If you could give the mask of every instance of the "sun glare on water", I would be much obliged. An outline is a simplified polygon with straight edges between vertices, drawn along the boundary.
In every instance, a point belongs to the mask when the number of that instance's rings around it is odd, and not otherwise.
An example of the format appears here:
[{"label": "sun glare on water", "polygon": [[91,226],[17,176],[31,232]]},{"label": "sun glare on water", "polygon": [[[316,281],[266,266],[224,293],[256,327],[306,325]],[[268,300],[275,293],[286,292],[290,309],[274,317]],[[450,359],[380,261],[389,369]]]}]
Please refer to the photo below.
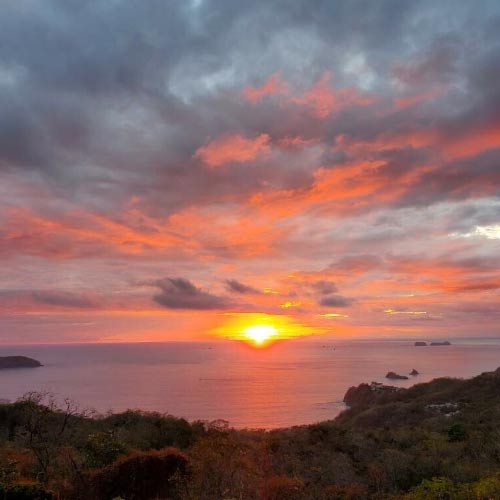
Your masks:
[{"label": "sun glare on water", "polygon": [[246,328],[243,332],[247,338],[254,342],[257,345],[263,345],[267,341],[273,337],[277,335],[277,331],[273,326],[269,325],[255,325]]}]

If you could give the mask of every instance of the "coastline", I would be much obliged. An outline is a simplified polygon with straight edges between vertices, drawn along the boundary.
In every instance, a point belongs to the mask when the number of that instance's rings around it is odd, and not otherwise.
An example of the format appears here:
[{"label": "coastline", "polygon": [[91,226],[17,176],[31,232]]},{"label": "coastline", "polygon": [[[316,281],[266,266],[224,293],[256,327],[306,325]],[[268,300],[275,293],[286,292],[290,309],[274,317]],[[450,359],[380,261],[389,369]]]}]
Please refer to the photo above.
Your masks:
[{"label": "coastline", "polygon": [[[69,395],[83,407],[96,409],[99,413],[118,412],[133,408],[177,415],[190,421],[227,419],[234,428],[284,428],[296,425],[305,425],[334,418],[345,408],[342,400],[348,388],[364,382],[389,383],[385,377],[388,370],[407,375],[414,367],[419,372],[419,376],[389,382],[398,387],[406,387],[442,376],[465,378],[496,368],[500,354],[500,342],[477,340],[473,343],[463,343],[453,338],[451,346],[425,348],[414,347],[410,342],[351,341],[337,342],[335,350],[322,348],[320,343],[307,342],[280,344],[266,351],[249,350],[243,346],[232,343],[201,343],[59,346],[32,347],[24,353],[40,359],[45,366],[35,373],[2,372],[3,386],[1,398],[13,401],[29,390],[52,391],[60,400]],[[11,354],[21,352],[20,348],[12,348]]]}]

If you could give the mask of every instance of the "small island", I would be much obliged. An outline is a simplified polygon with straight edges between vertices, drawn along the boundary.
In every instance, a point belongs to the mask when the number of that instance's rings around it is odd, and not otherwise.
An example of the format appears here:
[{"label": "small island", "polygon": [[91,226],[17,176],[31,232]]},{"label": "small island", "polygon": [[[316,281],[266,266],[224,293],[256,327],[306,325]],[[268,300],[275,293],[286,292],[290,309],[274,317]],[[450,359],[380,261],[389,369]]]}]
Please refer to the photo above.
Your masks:
[{"label": "small island", "polygon": [[408,377],[403,375],[400,375],[392,371],[390,371],[386,374],[386,378],[394,380],[408,380]]},{"label": "small island", "polygon": [[44,366],[37,360],[24,356],[8,356],[4,357],[0,357],[0,369],[25,368],[34,368]]},{"label": "small island", "polygon": [[452,344],[448,341],[444,341],[442,342],[432,342],[431,341],[430,346],[448,346]]},{"label": "small island", "polygon": [[417,341],[413,344],[416,346],[427,346],[427,343],[424,341]]}]

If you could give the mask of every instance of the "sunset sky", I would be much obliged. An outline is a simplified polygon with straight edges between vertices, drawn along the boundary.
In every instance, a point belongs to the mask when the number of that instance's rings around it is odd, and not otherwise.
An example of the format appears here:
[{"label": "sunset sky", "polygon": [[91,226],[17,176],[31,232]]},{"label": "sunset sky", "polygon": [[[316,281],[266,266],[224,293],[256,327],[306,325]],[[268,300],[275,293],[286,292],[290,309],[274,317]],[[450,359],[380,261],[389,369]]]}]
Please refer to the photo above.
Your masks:
[{"label": "sunset sky", "polygon": [[245,337],[248,328],[265,325],[276,338],[310,335],[410,338],[499,335],[500,327],[500,1],[406,1],[216,0],[143,1],[15,0],[0,5],[0,343],[186,340]]}]

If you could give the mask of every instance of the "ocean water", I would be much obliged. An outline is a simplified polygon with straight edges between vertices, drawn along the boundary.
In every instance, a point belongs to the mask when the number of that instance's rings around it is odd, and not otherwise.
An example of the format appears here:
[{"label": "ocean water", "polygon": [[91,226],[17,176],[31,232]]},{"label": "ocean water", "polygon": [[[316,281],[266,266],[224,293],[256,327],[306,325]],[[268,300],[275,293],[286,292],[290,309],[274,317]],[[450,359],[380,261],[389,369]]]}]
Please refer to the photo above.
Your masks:
[{"label": "ocean water", "polygon": [[333,418],[345,408],[342,402],[343,395],[350,386],[372,381],[387,382],[384,376],[390,370],[407,375],[413,367],[422,374],[407,381],[389,382],[404,387],[443,376],[468,377],[500,367],[500,339],[472,340],[453,341],[451,346],[429,347],[415,347],[410,340],[390,341],[317,341],[305,340],[282,341],[264,349],[256,349],[239,342],[179,342],[157,343],[0,346],[0,355],[24,355],[36,358],[45,365],[40,369],[0,370],[0,399],[15,400],[30,390],[51,390],[58,398],[70,397],[84,408],[92,408],[101,413],[136,408],[167,413],[192,420],[224,419],[237,428],[273,428],[312,423]]}]

